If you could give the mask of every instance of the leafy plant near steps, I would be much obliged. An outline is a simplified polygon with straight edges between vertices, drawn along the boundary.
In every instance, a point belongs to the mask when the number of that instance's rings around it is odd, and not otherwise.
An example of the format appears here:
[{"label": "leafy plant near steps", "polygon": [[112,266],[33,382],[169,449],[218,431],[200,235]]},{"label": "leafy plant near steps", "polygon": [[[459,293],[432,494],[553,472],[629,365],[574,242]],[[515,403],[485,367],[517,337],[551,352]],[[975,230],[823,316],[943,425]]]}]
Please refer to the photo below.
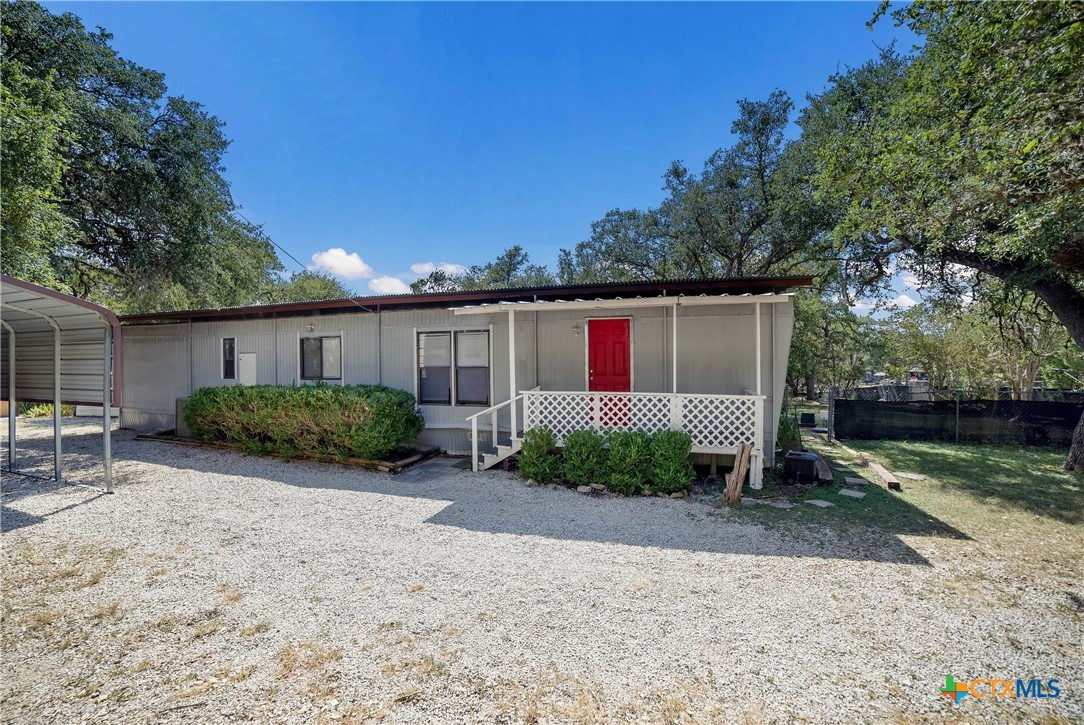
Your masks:
[{"label": "leafy plant near steps", "polygon": [[184,407],[183,418],[198,440],[234,443],[253,453],[275,452],[287,458],[303,453],[323,454],[379,460],[400,444],[416,439],[425,423],[417,409],[414,397],[406,391],[375,385],[339,386],[319,384],[292,387],[272,386],[237,386],[200,388],[191,395]]},{"label": "leafy plant near steps", "polygon": [[652,468],[651,435],[640,431],[617,431],[609,434],[608,483],[610,488],[616,492],[628,495],[639,492],[649,481]]},{"label": "leafy plant near steps", "polygon": [[546,484],[550,482],[561,474],[562,464],[561,456],[556,448],[556,440],[552,432],[548,429],[539,427],[528,430],[524,435],[522,446],[518,456],[518,465],[521,476],[526,479],[532,479],[541,484]]},{"label": "leafy plant near steps", "polygon": [[565,437],[563,454],[564,462],[564,476],[571,483],[578,486],[589,485],[595,483],[606,483],[607,452],[604,447],[606,439],[594,429],[572,431]]},{"label": "leafy plant near steps", "polygon": [[687,488],[695,478],[695,473],[689,458],[693,441],[687,433],[680,431],[659,431],[652,436],[651,449],[651,463],[652,469],[650,490],[663,493],[673,493]]}]

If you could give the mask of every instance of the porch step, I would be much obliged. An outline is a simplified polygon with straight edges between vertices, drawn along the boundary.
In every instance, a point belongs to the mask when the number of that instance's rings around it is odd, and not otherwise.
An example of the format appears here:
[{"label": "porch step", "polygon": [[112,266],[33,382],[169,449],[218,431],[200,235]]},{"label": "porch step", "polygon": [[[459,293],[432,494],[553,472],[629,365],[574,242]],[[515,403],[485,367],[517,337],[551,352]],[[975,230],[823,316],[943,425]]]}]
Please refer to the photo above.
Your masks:
[{"label": "porch step", "polygon": [[483,470],[488,469],[513,455],[521,449],[522,445],[522,440],[518,438],[514,438],[509,440],[508,444],[498,444],[495,448],[495,452],[491,453],[482,453],[480,469]]}]

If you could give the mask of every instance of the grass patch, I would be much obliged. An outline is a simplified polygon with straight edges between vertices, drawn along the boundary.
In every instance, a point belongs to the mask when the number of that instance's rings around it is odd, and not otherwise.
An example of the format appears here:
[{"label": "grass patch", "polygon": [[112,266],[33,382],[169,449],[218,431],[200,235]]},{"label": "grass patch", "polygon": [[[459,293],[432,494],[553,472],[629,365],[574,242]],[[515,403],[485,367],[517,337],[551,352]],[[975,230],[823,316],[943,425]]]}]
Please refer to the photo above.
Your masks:
[{"label": "grass patch", "polygon": [[252,637],[258,634],[264,633],[270,630],[270,623],[266,621],[262,621],[244,627],[240,630],[240,634],[244,637]]},{"label": "grass patch", "polygon": [[217,633],[221,626],[219,620],[211,620],[198,625],[193,632],[193,639],[201,639]]},{"label": "grass patch", "polygon": [[305,642],[290,642],[280,649],[277,656],[277,675],[281,678],[288,677],[299,671],[323,669],[332,663],[342,659],[342,650],[338,648],[332,649],[325,648],[318,644]]},{"label": "grass patch", "polygon": [[[1040,568],[1052,573],[1072,577],[1084,576],[1084,475],[1061,471],[1064,453],[1053,449],[905,441],[846,441],[850,448],[873,455],[891,471],[920,474],[924,480],[901,478],[902,492],[888,492],[878,482],[878,478],[860,461],[855,461],[840,448],[828,445],[822,437],[805,434],[805,445],[824,454],[832,464],[843,460],[852,472],[833,470],[833,485],[825,487],[786,487],[775,477],[766,476],[764,489],[745,493],[754,498],[785,498],[797,504],[792,509],[782,510],[763,505],[739,508],[736,513],[743,519],[809,538],[819,525],[831,528],[857,541],[885,542],[887,535],[962,542],[971,550],[1022,570]],[[859,500],[839,495],[847,475],[861,476],[871,482],[860,489],[867,495]],[[803,503],[812,498],[829,501],[835,506],[823,509]]]},{"label": "grass patch", "polygon": [[126,616],[126,611],[121,609],[119,601],[113,601],[99,607],[92,611],[91,617],[101,622],[108,620],[115,622],[121,621]]}]

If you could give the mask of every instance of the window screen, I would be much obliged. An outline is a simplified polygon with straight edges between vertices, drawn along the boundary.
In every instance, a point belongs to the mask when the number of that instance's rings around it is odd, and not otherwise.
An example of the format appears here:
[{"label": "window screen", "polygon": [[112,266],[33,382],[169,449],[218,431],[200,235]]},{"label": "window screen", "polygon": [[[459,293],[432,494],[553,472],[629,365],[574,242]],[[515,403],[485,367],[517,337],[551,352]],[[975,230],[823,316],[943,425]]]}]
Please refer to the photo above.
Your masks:
[{"label": "window screen", "polygon": [[487,331],[456,332],[456,403],[463,405],[489,405],[489,335]]},{"label": "window screen", "polygon": [[443,333],[421,333],[418,337],[418,348],[419,402],[431,404],[451,404],[451,333]]},{"label": "window screen", "polygon": [[341,345],[341,337],[306,337],[301,339],[301,378],[305,380],[337,380],[342,378]]},{"label": "window screen", "polygon": [[225,379],[236,379],[236,343],[235,338],[223,338],[222,345],[222,377]]}]

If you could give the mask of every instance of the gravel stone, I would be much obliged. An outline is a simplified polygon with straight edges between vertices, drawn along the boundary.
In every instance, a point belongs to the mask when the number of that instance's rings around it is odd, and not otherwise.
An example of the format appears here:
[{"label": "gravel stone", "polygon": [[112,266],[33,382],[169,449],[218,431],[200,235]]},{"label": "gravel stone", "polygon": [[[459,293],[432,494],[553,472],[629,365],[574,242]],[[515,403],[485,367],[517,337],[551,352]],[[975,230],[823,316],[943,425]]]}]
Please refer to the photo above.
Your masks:
[{"label": "gravel stone", "polygon": [[[654,497],[583,497],[564,487],[528,487],[507,471],[473,473],[452,467],[456,459],[433,459],[409,478],[328,464],[248,456],[228,451],[136,440],[129,430],[114,434],[116,495],[9,475],[3,480],[4,619],[0,700],[4,722],[354,722],[381,719],[396,722],[734,722],[1035,721],[1081,721],[1084,660],[1079,656],[1081,583],[1021,574],[991,555],[970,555],[976,542],[907,531],[865,535],[813,524],[780,528],[749,523],[754,511],[715,510],[704,496],[674,507]],[[1065,686],[1058,700],[967,700],[965,715],[937,692],[947,673],[979,677],[1031,675],[1060,678]],[[65,467],[70,480],[97,483],[100,422],[65,420]],[[20,424],[20,463],[40,473],[51,471],[49,424]]]}]

